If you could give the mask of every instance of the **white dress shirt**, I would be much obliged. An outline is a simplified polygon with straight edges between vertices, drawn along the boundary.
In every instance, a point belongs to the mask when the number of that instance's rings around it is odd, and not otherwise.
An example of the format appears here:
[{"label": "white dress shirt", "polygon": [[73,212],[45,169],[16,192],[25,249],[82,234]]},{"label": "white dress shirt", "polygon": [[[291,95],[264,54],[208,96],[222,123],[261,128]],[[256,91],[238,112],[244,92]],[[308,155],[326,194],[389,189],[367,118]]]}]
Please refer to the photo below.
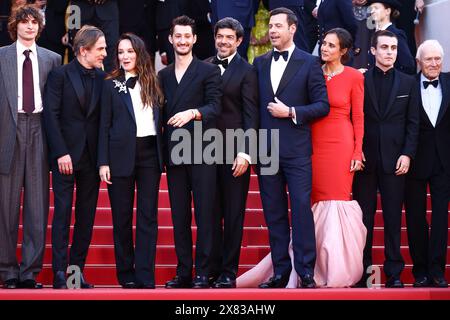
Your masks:
[{"label": "white dress shirt", "polygon": [[[295,50],[295,44],[294,44],[287,50],[288,52],[288,58],[286,62],[281,55],[278,60],[277,62],[272,56],[270,73],[272,88],[274,93],[276,93],[285,70],[294,50]],[[295,114],[295,108],[293,112],[294,114],[294,118],[292,119],[295,124],[297,124]],[[274,51],[280,51],[278,50],[274,48]]]},{"label": "white dress shirt", "polygon": [[[435,128],[442,100],[442,90],[440,82],[436,88],[430,84],[426,89],[424,88],[423,81],[430,81],[421,73],[421,94],[422,104],[425,111],[430,121]],[[439,78],[431,80],[438,80]]]},{"label": "white dress shirt", "polygon": [[[230,64],[233,59],[236,55],[237,51],[235,52],[231,55],[226,58],[223,59],[218,56],[217,57],[218,60],[222,61],[224,60],[228,60],[228,65]],[[221,75],[223,75],[223,73],[224,73],[226,69],[221,65],[218,65],[221,71]]]},{"label": "white dress shirt", "polygon": [[33,76],[34,98],[35,108],[33,113],[38,113],[42,112],[43,108],[42,101],[42,97],[40,89],[39,73],[39,69],[37,53],[36,45],[35,43],[29,48],[23,45],[20,41],[16,41],[17,55],[18,94],[18,113],[24,113],[23,108],[23,64],[25,60],[24,50],[31,50],[30,57],[32,64]]},{"label": "white dress shirt", "polygon": [[[134,88],[128,88],[132,102],[136,121],[137,132],[136,136],[139,137],[153,136],[156,135],[156,130],[153,115],[153,107],[149,106],[144,107],[141,97],[141,87],[139,81],[137,81]],[[125,79],[127,80],[134,75],[130,73],[126,72],[125,75]]]}]

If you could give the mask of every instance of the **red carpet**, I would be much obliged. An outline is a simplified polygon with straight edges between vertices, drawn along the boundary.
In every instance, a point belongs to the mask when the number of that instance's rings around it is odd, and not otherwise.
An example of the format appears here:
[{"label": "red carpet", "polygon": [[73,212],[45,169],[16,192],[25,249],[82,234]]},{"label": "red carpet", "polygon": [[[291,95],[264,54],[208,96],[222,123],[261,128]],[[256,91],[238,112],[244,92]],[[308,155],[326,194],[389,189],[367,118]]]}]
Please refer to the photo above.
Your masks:
[{"label": "red carpet", "polygon": [[255,289],[232,289],[228,290],[212,289],[201,290],[187,289],[172,290],[166,289],[144,290],[129,290],[121,289],[105,288],[103,289],[81,290],[55,290],[51,289],[31,290],[0,290],[0,300],[188,300],[192,301],[199,300],[450,300],[450,290],[448,289],[372,289],[273,289],[269,290]]},{"label": "red carpet", "polygon": [[[450,299],[450,290],[424,289],[409,289],[391,290],[346,289],[332,290],[327,289],[311,290],[273,290],[269,291],[251,290],[187,290],[176,291],[159,289],[147,291],[136,290],[108,289],[57,291],[49,289],[34,291],[15,290],[11,291],[0,290],[0,300],[9,299],[164,299],[258,299],[392,299]],[[110,287],[117,286],[112,235],[112,220],[109,201],[105,185],[102,185],[99,200],[92,242],[87,261],[85,272],[87,280],[97,286]],[[267,227],[264,220],[256,175],[252,175],[250,185],[250,192],[248,197],[243,240],[240,261],[239,274],[243,273],[261,260],[269,251]],[[159,226],[156,266],[156,283],[160,286],[175,275],[176,257],[173,242],[173,232],[167,188],[166,178],[164,174],[161,181],[158,222]],[[383,221],[379,202],[376,217],[373,259],[374,263],[382,269],[384,257]],[[49,226],[47,234],[47,244],[44,260],[44,269],[37,280],[49,287],[52,282],[51,257],[51,223],[53,215],[53,207],[51,207],[49,219]],[[411,271],[412,267],[408,249],[405,218],[403,213],[402,222],[402,252],[406,266],[401,278],[405,283],[411,285],[414,280]],[[431,211],[430,199],[428,196],[428,211],[427,217],[430,221]],[[450,281],[450,265],[446,267],[446,278]],[[196,227],[193,221],[193,233],[195,239]],[[447,250],[447,261],[450,261],[450,250]],[[53,194],[51,193],[51,206],[53,205]],[[22,236],[22,226],[20,226],[20,240]],[[17,253],[20,257],[20,245]]]}]

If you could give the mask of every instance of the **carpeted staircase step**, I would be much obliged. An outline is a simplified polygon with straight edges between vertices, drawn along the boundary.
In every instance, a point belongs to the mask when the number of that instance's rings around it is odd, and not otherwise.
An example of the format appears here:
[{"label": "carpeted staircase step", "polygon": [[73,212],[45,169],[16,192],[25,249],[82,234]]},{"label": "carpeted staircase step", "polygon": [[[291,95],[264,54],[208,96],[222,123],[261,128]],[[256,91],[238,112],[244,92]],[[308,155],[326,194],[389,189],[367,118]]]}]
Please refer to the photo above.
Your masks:
[{"label": "carpeted staircase step", "polygon": [[[87,280],[98,286],[117,286],[118,284],[116,277],[115,265],[86,265],[84,272]],[[171,279],[175,276],[176,269],[176,265],[166,265],[162,266],[156,266],[155,271],[155,275],[156,285],[161,286],[165,284],[165,282]],[[52,285],[53,275],[51,265],[45,264],[43,270],[37,279],[45,285]],[[402,281],[407,285],[411,285],[414,282],[414,278],[412,274],[412,267],[407,264],[401,276]],[[247,265],[240,266],[238,274],[239,275],[250,269],[253,266]],[[384,274],[382,271],[384,266],[380,265],[379,266],[381,273],[381,280],[384,285],[386,279]],[[447,266],[446,271],[446,275],[447,279],[450,278],[450,266]],[[391,290],[397,290],[396,288]]]},{"label": "carpeted staircase step", "polygon": [[[242,246],[263,246],[268,244],[268,232],[267,227],[244,227]],[[94,226],[93,236],[91,243],[93,245],[107,245],[113,243],[113,231],[112,226]],[[160,226],[158,230],[158,245],[172,245],[174,242],[173,234],[174,235],[172,226]],[[382,227],[377,227],[374,231],[374,245],[381,246],[384,244],[384,232]],[[408,245],[406,228],[402,228],[401,235],[401,244],[405,246]],[[47,232],[46,243],[51,245],[51,225],[49,225]],[[197,227],[193,225],[192,229],[194,242],[196,238]],[[23,233],[23,228],[22,224],[19,228],[19,238],[21,238]],[[70,233],[70,238],[72,238],[74,226],[71,226]],[[450,237],[450,228],[449,230],[449,239]]]}]

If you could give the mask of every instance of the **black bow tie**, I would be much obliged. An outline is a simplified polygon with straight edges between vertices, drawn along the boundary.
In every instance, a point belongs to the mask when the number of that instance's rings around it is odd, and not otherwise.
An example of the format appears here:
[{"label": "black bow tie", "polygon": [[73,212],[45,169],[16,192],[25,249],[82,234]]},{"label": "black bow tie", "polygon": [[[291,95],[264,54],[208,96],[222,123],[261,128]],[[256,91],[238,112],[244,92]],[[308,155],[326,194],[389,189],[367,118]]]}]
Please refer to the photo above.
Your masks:
[{"label": "black bow tie", "polygon": [[96,74],[95,69],[89,69],[83,68],[82,71],[83,75],[88,76],[94,79],[96,76]]},{"label": "black bow tie", "polygon": [[216,57],[213,59],[213,63],[217,65],[222,65],[225,70],[228,67],[229,63],[228,64],[228,59],[225,59],[221,60]]},{"label": "black bow tie", "polygon": [[275,51],[274,49],[273,53],[273,57],[275,61],[278,61],[281,55],[283,57],[284,61],[287,61],[288,59],[289,52],[287,51]]},{"label": "black bow tie", "polygon": [[126,82],[126,86],[129,88],[134,89],[135,86],[138,79],[138,77],[136,76],[132,77],[130,77]]},{"label": "black bow tie", "polygon": [[429,81],[423,81],[423,85],[426,90],[430,84],[434,87],[437,88],[438,86],[439,81],[436,79],[437,80]]}]

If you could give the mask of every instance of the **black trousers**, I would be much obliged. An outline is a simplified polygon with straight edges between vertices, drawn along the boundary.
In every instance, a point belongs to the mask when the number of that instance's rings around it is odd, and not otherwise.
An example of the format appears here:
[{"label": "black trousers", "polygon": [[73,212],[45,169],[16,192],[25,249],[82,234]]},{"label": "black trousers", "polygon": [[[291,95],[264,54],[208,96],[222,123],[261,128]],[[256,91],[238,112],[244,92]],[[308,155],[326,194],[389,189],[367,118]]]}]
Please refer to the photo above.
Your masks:
[{"label": "black trousers", "polygon": [[[68,265],[77,265],[83,271],[91,240],[93,227],[94,223],[100,182],[97,168],[89,158],[89,154],[86,148],[72,175],[64,175],[59,172],[57,164],[55,162],[52,167],[52,182],[54,197],[54,213],[52,225],[52,266],[54,272],[61,271],[66,271]],[[73,192],[76,184],[75,221],[72,244],[68,260],[68,249],[73,199]]]},{"label": "black trousers", "polygon": [[[119,283],[123,285],[128,282],[135,282],[142,285],[155,285],[155,279],[154,274],[158,225],[157,218],[159,184],[161,174],[158,163],[156,143],[156,137],[150,136],[136,139],[136,145],[135,168],[132,176],[122,177],[115,176],[113,171],[111,179],[112,184],[108,185],[108,189],[113,219],[113,231],[117,278]],[[136,221],[136,239],[134,248],[133,241],[133,210],[135,195],[135,185],[137,190]]]},{"label": "black trousers", "polygon": [[250,179],[250,167],[246,173],[238,177],[233,177],[232,165],[224,164],[217,166],[217,189],[215,217],[214,228],[214,243],[212,253],[212,260],[210,274],[215,277],[222,274],[235,279],[238,270],[239,260],[243,230],[245,211]]},{"label": "black trousers", "polygon": [[363,213],[363,222],[367,229],[367,236],[363,259],[364,269],[365,273],[368,266],[372,266],[372,255],[373,235],[375,216],[377,204],[377,189],[380,192],[384,223],[384,242],[385,248],[384,252],[385,256],[384,267],[384,271],[387,277],[399,277],[404,267],[404,261],[402,257],[400,249],[401,242],[401,220],[405,183],[405,176],[397,176],[394,174],[385,174],[380,165],[372,172],[358,172],[355,176],[353,186],[353,198],[358,201]]},{"label": "black trousers", "polygon": [[198,164],[200,165],[180,165],[167,167],[167,175],[169,195],[170,199],[174,232],[175,248],[178,261],[177,268],[177,275],[183,278],[190,278],[192,275],[193,261],[192,252],[192,233],[191,228],[192,216],[191,202],[192,200],[191,191],[193,196],[194,202],[195,219],[197,228],[196,252],[195,257],[196,275],[201,276],[209,276],[209,271],[213,238],[213,229],[214,217],[213,213],[215,205],[216,187],[216,165]]},{"label": "black trousers", "polygon": [[[445,273],[448,237],[448,211],[450,191],[450,177],[444,170],[437,154],[430,177],[419,179],[410,174],[406,181],[405,205],[409,248],[413,263],[413,274],[416,278],[424,276],[439,277],[443,277]],[[428,184],[430,189],[432,209],[431,226],[431,233],[426,217],[427,189]]]}]

